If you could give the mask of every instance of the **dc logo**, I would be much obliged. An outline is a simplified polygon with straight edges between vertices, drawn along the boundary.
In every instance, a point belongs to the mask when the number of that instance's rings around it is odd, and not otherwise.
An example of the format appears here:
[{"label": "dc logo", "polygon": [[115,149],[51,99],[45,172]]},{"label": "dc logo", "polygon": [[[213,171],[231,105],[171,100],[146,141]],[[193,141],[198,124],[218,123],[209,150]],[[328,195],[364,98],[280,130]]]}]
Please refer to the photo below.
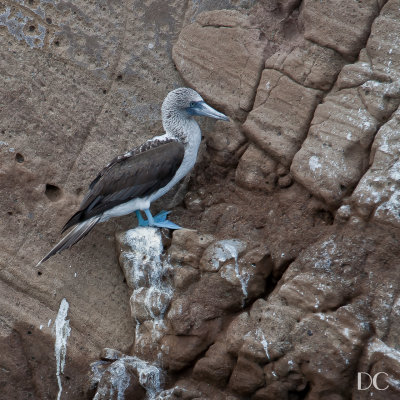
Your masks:
[{"label": "dc logo", "polygon": [[384,372],[379,372],[372,376],[369,374],[365,372],[358,372],[357,381],[357,386],[358,390],[367,390],[372,386],[377,390],[386,390],[389,386],[390,385],[386,385],[384,388],[381,381],[381,383],[379,386],[378,381],[379,376],[383,374],[384,375],[388,376],[388,374]]}]

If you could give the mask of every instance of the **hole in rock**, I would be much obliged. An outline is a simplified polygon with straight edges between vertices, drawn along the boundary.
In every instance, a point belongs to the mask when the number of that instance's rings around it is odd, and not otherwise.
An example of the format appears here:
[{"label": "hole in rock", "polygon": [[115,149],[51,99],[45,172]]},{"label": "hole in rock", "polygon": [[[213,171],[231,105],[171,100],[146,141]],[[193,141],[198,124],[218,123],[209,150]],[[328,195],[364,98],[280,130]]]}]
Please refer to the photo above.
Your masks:
[{"label": "hole in rock", "polygon": [[15,158],[18,163],[20,163],[24,162],[24,158],[22,154],[18,153],[16,153]]},{"label": "hole in rock", "polygon": [[28,332],[27,330],[27,334],[30,335],[32,334],[32,331],[29,330]]},{"label": "hole in rock", "polygon": [[59,47],[60,46],[60,42],[57,40],[54,42],[55,46]]},{"label": "hole in rock", "polygon": [[29,31],[33,32],[35,30],[35,26],[34,25],[30,25],[29,27]]},{"label": "hole in rock", "polygon": [[301,400],[306,399],[310,391],[310,386],[309,382],[306,382],[304,388],[299,387],[298,391],[289,391],[288,394],[288,399],[291,400]]},{"label": "hole in rock", "polygon": [[334,219],[333,215],[330,211],[323,209],[321,209],[316,211],[314,225],[317,223],[327,225],[332,225],[334,221]]},{"label": "hole in rock", "polygon": [[46,17],[46,21],[48,24],[52,24],[52,19],[48,17],[47,19]]},{"label": "hole in rock", "polygon": [[122,75],[121,74],[117,76],[117,80],[119,81],[122,80]]},{"label": "hole in rock", "polygon": [[39,270],[37,273],[38,276],[41,276],[42,274],[41,270],[40,272]]},{"label": "hole in rock", "polygon": [[48,198],[49,200],[53,201],[57,201],[61,198],[62,194],[61,189],[58,187],[54,185],[50,184],[46,184],[45,194]]},{"label": "hole in rock", "polygon": [[8,211],[7,214],[11,216],[13,215],[13,212],[12,211]]}]

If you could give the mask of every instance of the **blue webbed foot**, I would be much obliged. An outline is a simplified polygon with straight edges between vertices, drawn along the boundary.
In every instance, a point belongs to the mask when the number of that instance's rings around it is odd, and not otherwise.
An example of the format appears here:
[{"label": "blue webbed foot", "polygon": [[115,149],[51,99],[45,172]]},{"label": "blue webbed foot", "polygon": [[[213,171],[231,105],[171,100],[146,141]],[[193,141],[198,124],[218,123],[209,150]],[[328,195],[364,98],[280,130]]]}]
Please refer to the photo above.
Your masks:
[{"label": "blue webbed foot", "polygon": [[163,210],[155,216],[153,218],[155,223],[156,222],[161,222],[166,221],[167,215],[171,212],[169,211],[165,211]]},{"label": "blue webbed foot", "polygon": [[181,229],[183,228],[176,224],[171,221],[167,220],[166,220],[162,222],[156,222],[155,221],[154,226],[162,228],[166,228],[176,230]]},{"label": "blue webbed foot", "polygon": [[144,210],[148,220],[146,221],[146,225],[140,225],[143,226],[154,226],[162,228],[173,229],[177,230],[178,229],[182,229],[181,227],[174,223],[166,219],[166,218],[169,213],[170,212],[165,211],[161,211],[159,214],[154,217],[152,215],[149,209],[145,209],[147,210]]}]

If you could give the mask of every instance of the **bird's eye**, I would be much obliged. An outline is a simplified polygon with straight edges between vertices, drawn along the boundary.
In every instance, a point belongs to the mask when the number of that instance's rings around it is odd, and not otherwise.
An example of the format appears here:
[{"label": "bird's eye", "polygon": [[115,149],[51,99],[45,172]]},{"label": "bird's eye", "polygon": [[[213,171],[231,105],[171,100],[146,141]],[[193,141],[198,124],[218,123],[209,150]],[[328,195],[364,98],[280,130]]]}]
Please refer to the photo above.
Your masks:
[{"label": "bird's eye", "polygon": [[190,102],[190,107],[195,107],[196,103],[197,102],[192,102],[194,101]]}]

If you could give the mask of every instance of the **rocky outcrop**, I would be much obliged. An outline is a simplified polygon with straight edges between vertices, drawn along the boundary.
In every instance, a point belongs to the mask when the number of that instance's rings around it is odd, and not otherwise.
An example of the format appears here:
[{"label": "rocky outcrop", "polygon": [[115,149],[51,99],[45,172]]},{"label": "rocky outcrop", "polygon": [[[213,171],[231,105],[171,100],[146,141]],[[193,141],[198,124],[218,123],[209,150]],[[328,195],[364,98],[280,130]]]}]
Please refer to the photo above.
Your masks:
[{"label": "rocky outcrop", "polygon": [[[62,399],[208,399],[212,400],[267,399],[399,399],[399,291],[398,278],[400,202],[399,135],[400,73],[398,36],[400,16],[397,0],[344,1],[325,2],[312,0],[157,2],[126,1],[119,4],[35,1],[6,2],[0,6],[2,125],[0,129],[1,232],[0,304],[0,393],[8,399],[55,398],[59,392]],[[172,232],[150,228],[134,228],[130,217],[98,226],[83,242],[35,270],[34,266],[57,238],[58,230],[74,210],[93,175],[115,155],[160,132],[159,106],[167,91],[185,83],[199,91],[206,100],[229,115],[232,122],[201,122],[204,140],[198,165],[182,187],[157,207],[172,208],[173,220],[186,228]]]},{"label": "rocky outcrop", "polygon": [[243,118],[246,111],[250,111],[254,100],[254,96],[264,60],[264,51],[265,43],[260,39],[261,31],[252,25],[248,18],[238,11],[221,10],[208,13],[199,14],[195,22],[186,26],[181,33],[179,39],[173,49],[173,57],[179,72],[183,75],[184,79],[188,81],[203,93],[207,93],[207,98],[213,104],[239,119]]},{"label": "rocky outcrop", "polygon": [[[399,10],[394,8],[393,2],[388,2],[383,8],[381,13],[372,24],[371,33],[365,47],[360,54],[359,60],[355,64],[346,66],[341,72],[333,92],[326,96],[323,103],[317,107],[308,135],[301,149],[295,156],[291,169],[296,179],[315,194],[322,197],[329,203],[337,205],[352,192],[369,166],[371,145],[379,128],[389,120],[399,104],[398,71],[395,65],[398,52],[388,41],[389,32],[398,30]],[[379,56],[376,55],[379,46]]]}]

